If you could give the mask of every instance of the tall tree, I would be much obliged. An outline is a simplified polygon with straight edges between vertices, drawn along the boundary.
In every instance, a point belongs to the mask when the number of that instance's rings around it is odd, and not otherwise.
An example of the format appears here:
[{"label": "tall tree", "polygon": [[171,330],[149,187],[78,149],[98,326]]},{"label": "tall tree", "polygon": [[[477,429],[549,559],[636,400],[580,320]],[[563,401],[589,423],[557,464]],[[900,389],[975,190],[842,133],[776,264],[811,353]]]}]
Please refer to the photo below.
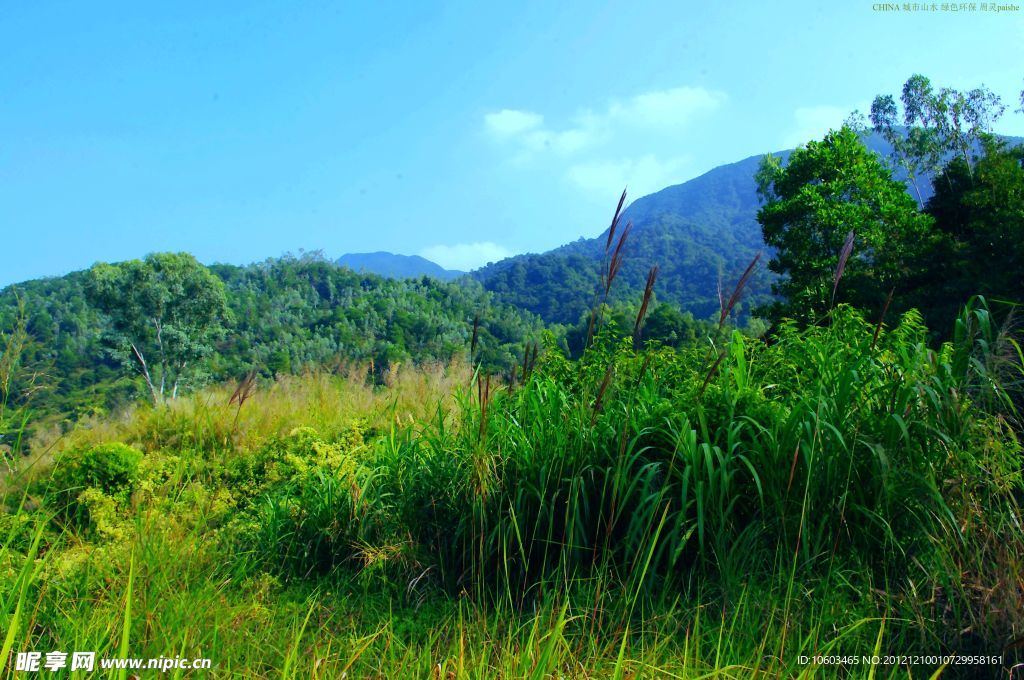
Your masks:
[{"label": "tall tree", "polygon": [[774,321],[784,316],[807,322],[818,320],[836,300],[837,271],[842,260],[844,270],[838,298],[870,310],[882,307],[891,288],[900,288],[911,274],[907,263],[931,239],[931,218],[918,212],[904,185],[892,178],[891,173],[877,155],[867,149],[853,130],[847,127],[831,132],[820,142],[811,142],[793,152],[785,166],[766,158],[758,174],[759,191],[768,201],[757,213],[766,243],[777,250],[768,268],[784,276],[772,288],[782,299],[765,310]]},{"label": "tall tree", "polygon": [[965,161],[959,157],[950,162],[935,183],[935,193],[928,203],[927,211],[934,217],[937,229],[943,240],[940,251],[929,258],[946,267],[922,285],[922,296],[937,306],[954,307],[964,303],[969,296],[978,293],[997,299],[1024,302],[1024,216],[1024,146],[1012,147],[994,137],[985,136],[982,143],[983,153],[977,158],[972,172]]},{"label": "tall tree", "polygon": [[927,77],[915,73],[903,86],[901,98],[903,113],[901,121],[899,108],[893,95],[877,95],[872,104],[870,118],[873,127],[893,148],[894,161],[905,170],[922,207],[924,200],[920,183],[926,176],[937,177],[950,154],[963,158],[970,176],[972,162],[971,151],[980,140],[981,135],[989,131],[1006,109],[999,96],[983,86],[965,92],[946,87],[936,89]]},{"label": "tall tree", "polygon": [[212,352],[212,342],[222,334],[227,311],[224,287],[219,279],[187,253],[160,253],[148,255],[143,261],[134,260],[116,264],[99,263],[90,270],[86,291],[91,303],[110,319],[110,351],[126,365],[134,367],[143,377],[154,403],[161,403],[168,392],[173,399],[184,382],[194,375],[198,360]]}]

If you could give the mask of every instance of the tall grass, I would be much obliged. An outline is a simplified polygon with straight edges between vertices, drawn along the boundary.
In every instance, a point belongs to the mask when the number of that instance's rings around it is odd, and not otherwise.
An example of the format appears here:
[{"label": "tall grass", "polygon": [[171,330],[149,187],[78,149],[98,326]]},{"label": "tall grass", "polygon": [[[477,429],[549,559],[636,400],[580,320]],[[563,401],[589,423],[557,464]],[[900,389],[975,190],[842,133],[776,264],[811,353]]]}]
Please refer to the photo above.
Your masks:
[{"label": "tall grass", "polygon": [[[800,663],[800,655],[971,652],[1015,658],[1011,643],[1023,633],[1020,443],[1015,413],[1019,346],[989,323],[982,300],[965,309],[954,341],[934,352],[918,315],[907,314],[889,331],[840,304],[827,327],[782,326],[772,346],[736,333],[724,337],[712,372],[706,350],[634,349],[634,339],[600,326],[583,358],[573,364],[554,349],[526,349],[522,376],[506,384],[459,366],[396,373],[389,387],[368,386],[360,375],[312,374],[249,390],[218,388],[160,409],[141,407],[119,419],[85,422],[56,447],[55,466],[79,459],[98,442],[123,441],[146,452],[128,497],[81,497],[86,519],[66,528],[50,510],[56,492],[41,474],[9,499],[0,577],[7,650],[95,649],[141,656],[209,656],[223,676],[285,677],[834,677],[837,668]],[[848,677],[919,677],[938,668],[848,667]]]}]

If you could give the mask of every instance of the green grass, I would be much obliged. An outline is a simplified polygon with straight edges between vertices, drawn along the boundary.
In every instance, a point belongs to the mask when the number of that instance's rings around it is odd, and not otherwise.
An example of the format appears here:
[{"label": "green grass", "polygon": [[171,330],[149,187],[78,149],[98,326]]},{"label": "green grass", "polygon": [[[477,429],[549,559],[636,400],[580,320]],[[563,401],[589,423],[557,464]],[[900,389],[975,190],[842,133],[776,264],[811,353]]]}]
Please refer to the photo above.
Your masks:
[{"label": "green grass", "polygon": [[242,408],[228,403],[232,389],[212,390],[159,409],[142,406],[116,419],[86,421],[54,442],[37,441],[22,470],[7,477],[0,554],[0,613],[5,651],[87,650],[109,655],[211,657],[216,677],[640,678],[853,677],[999,677],[999,667],[816,666],[800,656],[971,653],[1003,656],[1007,666],[1021,659],[1008,645],[1024,633],[1021,453],[1018,424],[1019,346],[995,330],[980,301],[963,312],[955,341],[935,352],[926,345],[927,331],[913,313],[876,339],[873,325],[841,306],[824,327],[782,328],[772,346],[734,334],[721,347],[638,351],[606,332],[579,361],[570,362],[548,347],[525,382],[507,384],[452,367],[401,373],[388,388],[373,388],[358,379],[316,374],[261,387]]}]

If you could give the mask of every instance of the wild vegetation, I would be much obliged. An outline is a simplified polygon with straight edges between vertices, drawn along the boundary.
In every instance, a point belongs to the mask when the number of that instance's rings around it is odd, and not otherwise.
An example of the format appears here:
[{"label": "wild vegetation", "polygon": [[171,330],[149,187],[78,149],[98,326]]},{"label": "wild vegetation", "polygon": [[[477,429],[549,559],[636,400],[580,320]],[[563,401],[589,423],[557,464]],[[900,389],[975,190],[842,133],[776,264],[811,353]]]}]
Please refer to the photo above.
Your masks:
[{"label": "wild vegetation", "polygon": [[[782,276],[772,287],[780,299],[760,310],[775,321],[787,317],[813,323],[836,300],[838,276],[843,275],[842,299],[874,315],[918,309],[941,337],[948,322],[972,295],[980,294],[1016,305],[1024,299],[1024,277],[1019,276],[1024,238],[1024,146],[1011,146],[990,131],[1005,109],[998,97],[983,87],[966,92],[934,87],[928,79],[917,74],[906,81],[901,98],[904,125],[897,129],[899,109],[892,95],[876,96],[871,113],[872,130],[892,143],[891,166],[867,150],[859,138],[867,129],[856,112],[846,126],[793,152],[784,167],[780,158],[765,156],[757,173],[758,191],[766,201],[758,213],[766,244],[776,249],[769,267]],[[901,169],[913,189],[913,198],[893,176],[893,167]],[[927,195],[923,190],[927,178],[932,180]]]},{"label": "wild vegetation", "polygon": [[[163,399],[178,390],[192,390],[211,382],[239,379],[251,371],[263,377],[299,373],[311,368],[357,362],[371,370],[378,382],[390,365],[449,361],[463,354],[473,332],[473,318],[481,319],[477,333],[480,357],[487,369],[510,368],[527,339],[537,334],[541,324],[529,314],[493,301],[478,285],[441,282],[430,278],[394,280],[338,268],[314,253],[241,267],[225,265],[202,266],[187,254],[153,254],[144,261],[97,265],[88,271],[13,285],[0,292],[0,329],[25,328],[25,342],[10,398],[24,404],[31,393],[38,414],[70,417],[107,412],[135,398]],[[18,387],[17,380],[34,379],[35,390]]]},{"label": "wild vegetation", "polygon": [[[925,258],[1019,257],[1020,152],[988,143],[979,157],[947,161],[924,212],[847,128],[762,169],[764,238],[777,242],[769,259],[785,280],[766,335],[734,326],[762,258],[758,255],[719,292],[715,316],[697,321],[655,298],[661,270],[648,268],[641,296],[628,307],[613,297],[633,235],[620,201],[593,270],[590,308],[575,326],[544,329],[469,285],[361,276],[316,260],[206,269],[185,255],[160,256],[22,287],[10,300],[0,348],[0,421],[6,465],[0,521],[0,677],[12,677],[16,651],[93,650],[100,656],[210,658],[217,677],[288,678],[1003,677],[1024,660],[1024,475],[1020,415],[1024,359],[1014,320],[1020,279],[973,264],[979,296],[968,296],[943,323],[939,304],[917,311]],[[74,357],[73,340],[36,337],[34,291],[49,285],[80,291],[68,304],[106,332],[106,371],[133,371],[137,399],[114,413],[81,413],[73,423],[34,422],[31,394],[47,377],[39,368],[49,346]],[[272,364],[277,351],[288,352],[289,364]]]}]

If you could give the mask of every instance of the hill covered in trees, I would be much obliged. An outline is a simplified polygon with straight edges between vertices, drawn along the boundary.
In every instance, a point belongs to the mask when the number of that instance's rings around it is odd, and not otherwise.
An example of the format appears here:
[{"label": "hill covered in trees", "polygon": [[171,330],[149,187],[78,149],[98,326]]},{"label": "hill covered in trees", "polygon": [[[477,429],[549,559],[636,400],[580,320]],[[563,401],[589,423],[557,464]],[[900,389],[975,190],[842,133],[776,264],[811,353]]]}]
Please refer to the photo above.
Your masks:
[{"label": "hill covered in trees", "polygon": [[[697,178],[636,200],[623,211],[621,223],[632,223],[632,230],[624,246],[625,251],[616,300],[634,297],[642,290],[650,266],[659,265],[658,299],[678,306],[699,318],[706,318],[719,308],[718,285],[731,286],[764,244],[756,218],[758,202],[754,178],[760,157],[753,157],[714,169]],[[545,253],[516,256],[472,272],[474,277],[500,298],[534,312],[549,322],[576,323],[592,303],[608,236],[607,229],[595,238],[582,239]],[[769,293],[770,278],[763,270],[749,284],[750,301],[763,302]]]},{"label": "hill covered in trees", "polygon": [[[496,300],[471,280],[453,283],[426,277],[398,280],[358,273],[312,257],[275,259],[247,266],[215,265],[205,269],[189,256],[154,255],[143,262],[103,265],[61,277],[31,281],[0,290],[0,329],[25,344],[18,366],[11,367],[12,383],[4,388],[12,400],[33,398],[45,411],[75,414],[105,410],[148,392],[135,349],[145,358],[154,383],[162,382],[169,395],[176,380],[187,390],[208,382],[239,379],[251,371],[269,376],[324,366],[351,364],[372,365],[378,379],[391,366],[467,359],[477,317],[477,357],[493,368],[509,368],[522,354],[525,341],[537,335],[541,324],[531,315]],[[199,328],[185,316],[196,314],[196,307],[175,307],[175,292],[209,286],[209,282],[181,283],[206,274],[224,296],[219,308],[210,311],[208,327]],[[111,278],[109,291],[103,292],[97,280],[105,268]]]},{"label": "hill covered in trees", "polygon": [[[728,293],[758,252],[763,252],[762,265],[767,262],[774,250],[765,244],[757,214],[763,203],[758,196],[757,174],[763,156],[753,156],[735,163],[719,166],[698,177],[637,199],[625,208],[620,221],[632,224],[613,303],[637,298],[642,292],[650,266],[659,265],[657,300],[671,304],[701,320],[717,313],[720,307],[719,286]],[[471,274],[500,299],[530,311],[551,323],[576,324],[594,302],[602,259],[606,257],[608,229],[593,238],[581,239],[544,253],[513,256],[475,271]],[[906,169],[898,162],[892,142],[882,132],[861,128],[864,145],[891,167],[893,174],[923,206],[933,194],[927,171],[922,171],[917,194]],[[757,267],[747,286],[747,295],[736,312],[746,318],[752,309],[772,302],[771,287],[777,276],[766,267]],[[782,164],[792,155],[792,149],[773,154]],[[939,165],[953,158],[951,150],[940,155]],[[1004,138],[1010,145],[1024,142],[1021,138]],[[973,141],[972,151],[981,154],[980,143]],[[894,133],[906,134],[906,127],[899,126]]]}]

